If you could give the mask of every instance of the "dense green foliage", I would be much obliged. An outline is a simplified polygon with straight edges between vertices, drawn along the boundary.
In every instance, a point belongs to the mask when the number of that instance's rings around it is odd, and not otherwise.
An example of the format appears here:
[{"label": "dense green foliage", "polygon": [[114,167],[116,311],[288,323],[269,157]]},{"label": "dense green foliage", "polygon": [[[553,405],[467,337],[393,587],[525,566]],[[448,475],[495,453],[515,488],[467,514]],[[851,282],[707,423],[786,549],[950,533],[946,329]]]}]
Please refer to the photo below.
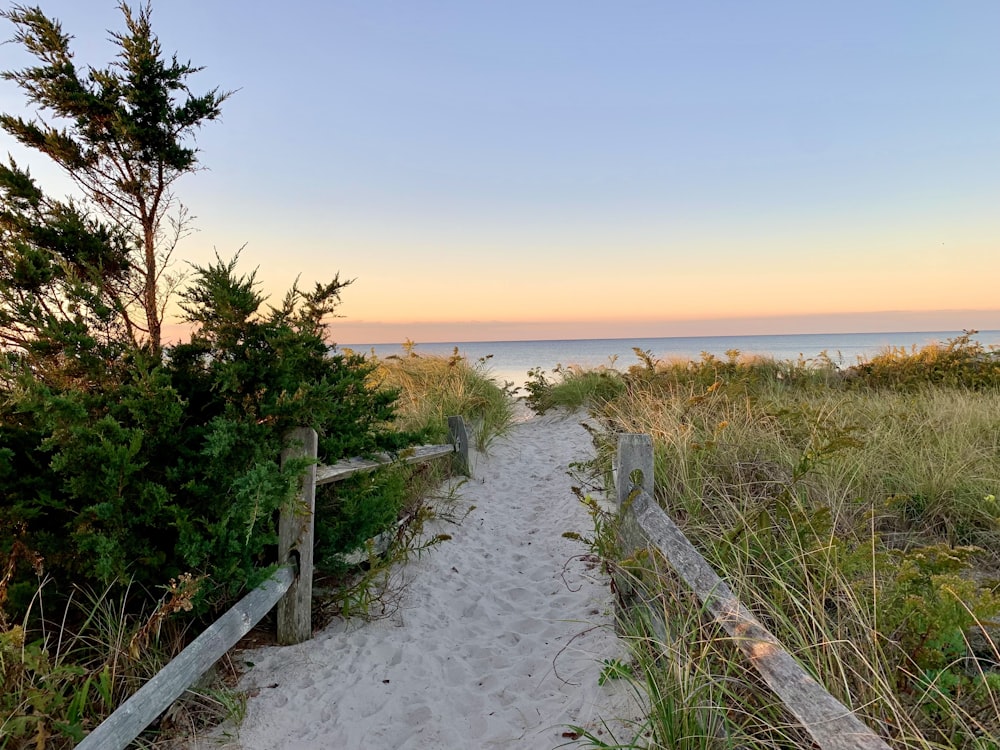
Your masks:
[{"label": "dense green foliage", "polygon": [[[254,570],[273,561],[267,550],[274,541],[274,511],[291,497],[302,465],[279,466],[285,432],[301,424],[320,431],[324,461],[397,445],[400,436],[379,431],[391,418],[394,394],[365,386],[371,368],[358,358],[327,352],[321,320],[335,302],[342,285],[336,281],[306,294],[294,290],[281,306],[264,314],[251,277],[236,276],[233,261],[200,268],[184,300],[188,318],[199,326],[190,342],[170,348],[166,362],[156,363],[139,350],[85,387],[43,381],[27,370],[18,371],[14,387],[5,393],[2,430],[5,459],[0,484],[8,501],[1,510],[6,553],[15,540],[43,559],[46,571],[63,582],[123,583],[130,580],[152,587],[187,571],[210,572],[213,584],[233,593],[254,578]],[[25,560],[11,586],[13,612],[22,611],[37,583]]]}]

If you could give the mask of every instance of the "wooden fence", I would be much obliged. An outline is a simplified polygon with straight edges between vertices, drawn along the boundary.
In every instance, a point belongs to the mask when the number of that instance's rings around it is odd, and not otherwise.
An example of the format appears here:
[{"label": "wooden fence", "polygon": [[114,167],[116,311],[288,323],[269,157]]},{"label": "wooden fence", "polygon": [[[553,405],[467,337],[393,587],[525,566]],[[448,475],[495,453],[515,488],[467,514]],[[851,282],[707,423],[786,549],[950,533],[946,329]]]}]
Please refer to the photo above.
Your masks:
[{"label": "wooden fence", "polygon": [[889,750],[889,746],[857,718],[854,713],[826,691],[788,652],[737,598],[653,498],[653,448],[650,436],[642,434],[624,434],[619,436],[616,466],[617,501],[622,523],[623,555],[627,557],[642,547],[655,547],[697,596],[707,611],[733,638],[735,643],[773,691],[808,732],[821,750]]},{"label": "wooden fence", "polygon": [[78,744],[76,750],[122,750],[131,742],[277,605],[278,642],[283,645],[299,643],[311,638],[311,625],[315,492],[317,485],[333,482],[397,461],[416,463],[452,456],[457,470],[469,475],[469,444],[466,426],[462,417],[448,417],[452,443],[447,445],[423,446],[404,451],[398,456],[381,455],[374,460],[348,460],[329,466],[316,465],[318,441],[316,432],[308,428],[295,429],[288,437],[281,458],[283,464],[291,458],[304,456],[314,459],[300,482],[298,501],[279,515],[279,559],[281,565],[270,578],[248,594],[217,620]]}]

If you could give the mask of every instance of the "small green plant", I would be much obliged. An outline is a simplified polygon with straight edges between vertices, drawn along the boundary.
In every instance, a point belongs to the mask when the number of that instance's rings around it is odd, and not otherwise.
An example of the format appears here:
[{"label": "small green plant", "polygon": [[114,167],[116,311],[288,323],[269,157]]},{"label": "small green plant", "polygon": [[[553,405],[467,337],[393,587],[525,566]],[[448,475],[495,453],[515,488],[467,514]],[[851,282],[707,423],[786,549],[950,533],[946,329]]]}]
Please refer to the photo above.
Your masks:
[{"label": "small green plant", "polygon": [[585,507],[590,517],[593,529],[590,533],[582,533],[570,531],[564,532],[562,536],[582,543],[587,546],[594,555],[605,564],[616,557],[617,545],[615,516],[590,494],[585,494],[581,488],[575,486],[570,489]]},{"label": "small green plant", "polygon": [[612,367],[605,366],[592,370],[588,370],[574,366],[565,367],[558,365],[552,374],[560,378],[556,381],[549,380],[544,370],[537,368],[529,370],[525,388],[527,392],[525,403],[539,415],[554,409],[565,409],[570,411],[591,407],[598,408],[620,394],[625,386],[619,372]]},{"label": "small green plant", "polygon": [[598,679],[598,684],[602,686],[609,680],[632,678],[634,675],[633,667],[628,662],[618,659],[606,659],[602,661],[602,667]]},{"label": "small green plant", "polygon": [[927,674],[934,673],[937,683],[945,682],[954,687],[965,681],[964,662],[968,653],[968,638],[971,630],[993,622],[1000,613],[1000,597],[968,578],[972,557],[979,551],[974,548],[938,544],[906,550],[890,550],[882,559],[884,580],[879,595],[883,626],[905,656],[905,663],[900,672],[901,690],[911,689],[913,680],[926,681]]},{"label": "small green plant", "polygon": [[[410,494],[402,499],[404,504],[396,519],[380,537],[367,538],[360,546],[364,552],[363,559],[352,563],[341,553],[331,553],[335,547],[326,546],[326,554],[317,562],[320,578],[329,580],[333,584],[320,608],[324,617],[358,617],[379,619],[395,613],[399,596],[405,585],[399,574],[399,565],[451,539],[450,535],[442,532],[426,534],[427,524],[433,520],[459,525],[463,519],[452,512],[455,502],[455,493],[463,482],[450,482],[446,494],[436,494],[429,487],[439,485],[443,478],[441,472],[431,472],[420,481],[407,484]],[[397,471],[412,472],[413,466],[400,466]]]}]

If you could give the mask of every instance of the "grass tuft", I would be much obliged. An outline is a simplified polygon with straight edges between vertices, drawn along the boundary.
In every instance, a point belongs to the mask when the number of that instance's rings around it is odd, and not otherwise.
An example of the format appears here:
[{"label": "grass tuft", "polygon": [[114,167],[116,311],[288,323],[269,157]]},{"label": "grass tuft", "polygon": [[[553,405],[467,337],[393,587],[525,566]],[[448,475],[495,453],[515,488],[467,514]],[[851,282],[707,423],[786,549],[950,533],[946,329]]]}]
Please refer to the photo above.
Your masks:
[{"label": "grass tuft", "polygon": [[482,451],[487,450],[490,443],[508,430],[513,421],[515,411],[512,383],[496,383],[489,371],[489,356],[471,363],[456,349],[450,357],[416,354],[410,344],[404,346],[403,354],[371,359],[377,365],[371,377],[380,387],[398,392],[396,425],[402,430],[414,432],[424,431],[429,440],[443,443],[448,441],[447,416],[461,415],[472,428],[476,447]]}]

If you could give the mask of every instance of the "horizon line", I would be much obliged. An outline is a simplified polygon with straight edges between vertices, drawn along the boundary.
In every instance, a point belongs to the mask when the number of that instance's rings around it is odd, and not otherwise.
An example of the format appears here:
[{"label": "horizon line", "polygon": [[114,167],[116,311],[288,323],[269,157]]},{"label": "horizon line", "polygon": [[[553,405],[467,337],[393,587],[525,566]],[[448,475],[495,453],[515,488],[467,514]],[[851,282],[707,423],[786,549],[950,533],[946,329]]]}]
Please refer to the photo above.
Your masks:
[{"label": "horizon line", "polygon": [[[397,345],[410,341],[420,344],[447,344],[540,341],[620,340],[654,338],[706,338],[736,336],[776,336],[919,333],[924,334],[958,334],[965,331],[1000,331],[1000,309],[944,309],[940,310],[824,313],[742,316],[690,319],[487,321],[418,321],[396,322],[353,320],[342,317],[328,321],[326,338],[329,342],[346,348]],[[175,343],[190,336],[193,325],[172,320],[164,325],[164,336]]]},{"label": "horizon line", "polygon": [[428,344],[534,341],[615,340],[643,338],[702,338],[736,336],[837,335],[849,334],[952,333],[1000,330],[1000,310],[950,309],[949,310],[822,313],[795,315],[749,316],[702,319],[644,320],[512,321],[393,322],[351,321],[340,319],[329,327],[329,335],[344,347],[401,345],[406,341]]},{"label": "horizon line", "polygon": [[[719,334],[703,335],[653,336],[627,336],[519,339],[459,340],[431,340],[409,341],[414,347],[440,345],[538,343],[558,343],[580,341],[617,341],[669,339],[679,339],[753,338],[776,337],[884,335],[889,336],[912,335],[959,334],[970,332],[970,329],[947,329],[943,330],[876,330],[859,332],[855,331],[837,331],[786,333]],[[398,346],[403,347],[409,342],[403,341],[333,343],[334,347],[351,349],[368,346]],[[971,329],[972,335],[1000,333],[1000,328]]]}]

